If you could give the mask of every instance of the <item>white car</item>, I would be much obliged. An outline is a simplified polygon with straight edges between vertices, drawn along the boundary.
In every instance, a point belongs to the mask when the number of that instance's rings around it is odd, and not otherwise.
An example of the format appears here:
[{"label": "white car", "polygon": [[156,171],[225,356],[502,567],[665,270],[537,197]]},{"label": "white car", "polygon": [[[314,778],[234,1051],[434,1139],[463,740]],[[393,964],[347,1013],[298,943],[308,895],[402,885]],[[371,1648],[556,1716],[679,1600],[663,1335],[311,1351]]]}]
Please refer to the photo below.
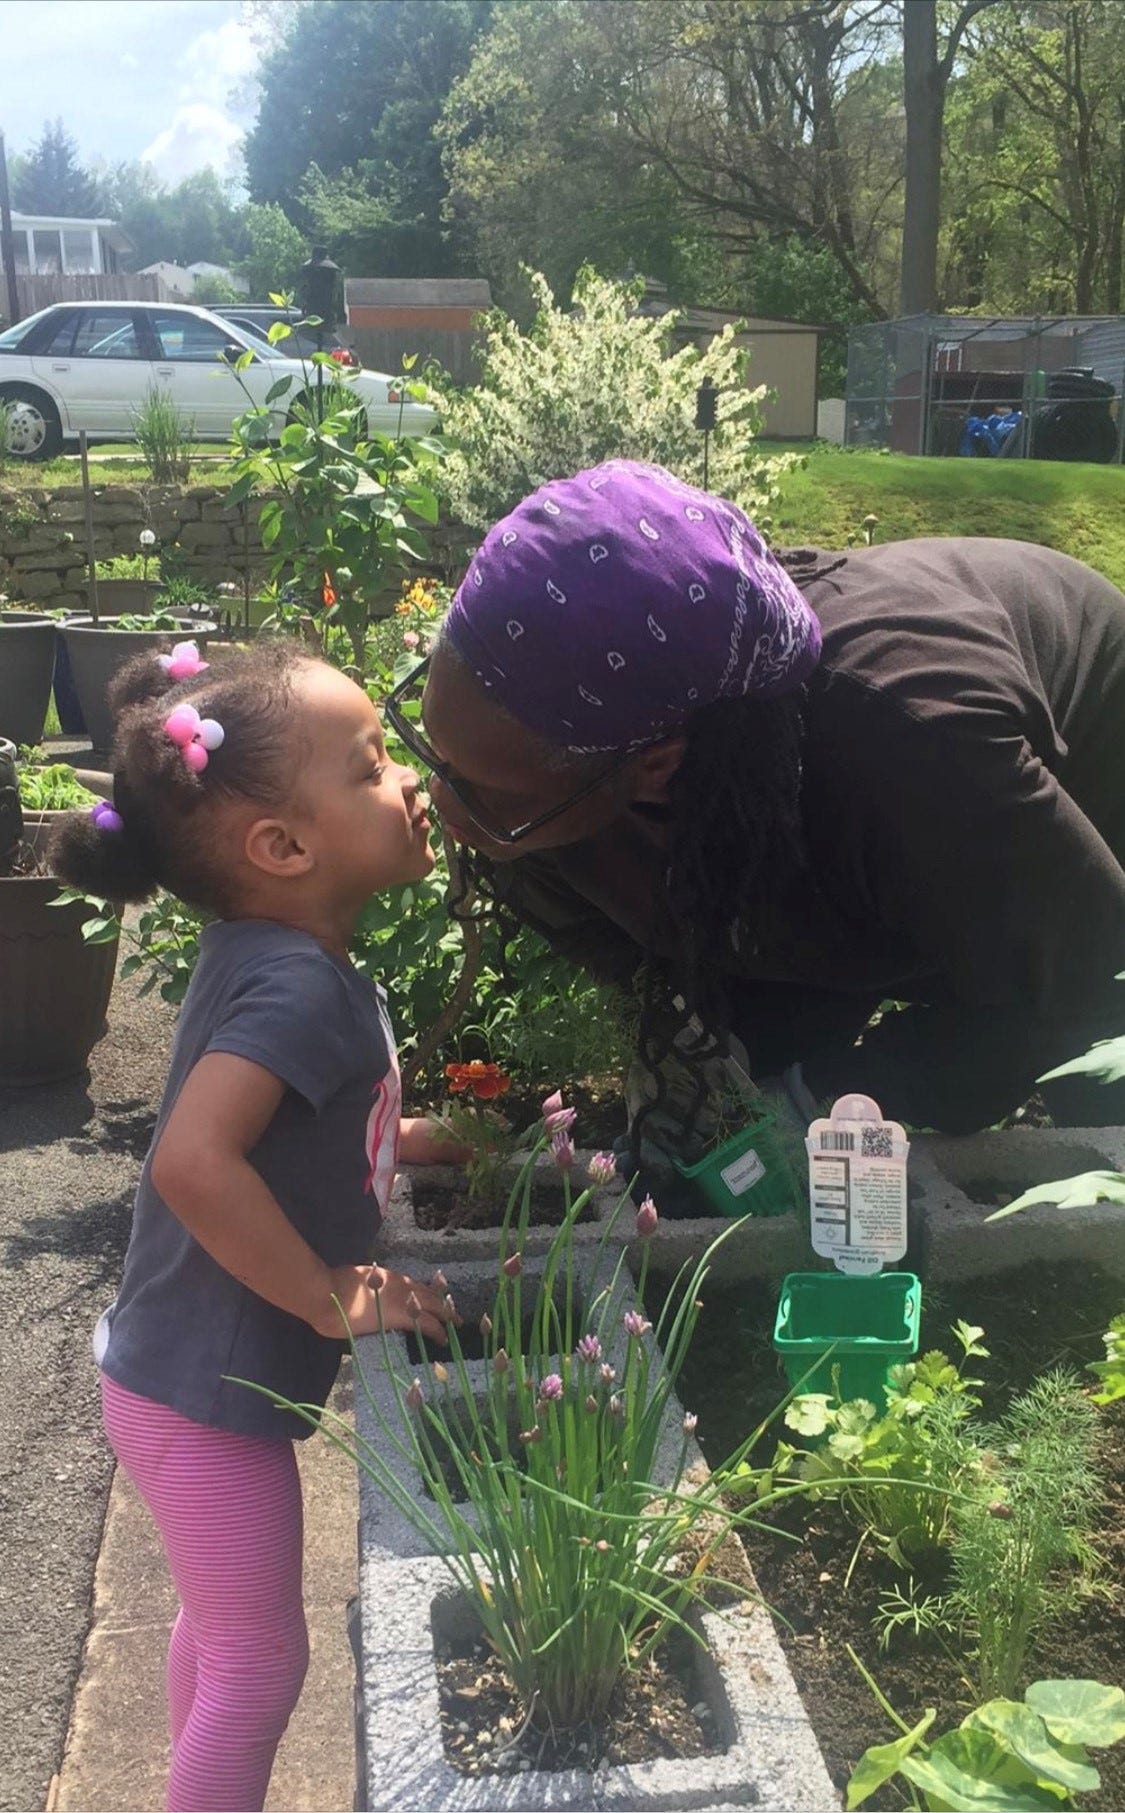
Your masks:
[{"label": "white car", "polygon": [[[280,434],[294,400],[316,386],[316,370],[242,329],[202,308],[176,304],[94,302],[55,304],[0,333],[0,402],[6,404],[8,457],[26,460],[49,459],[74,442],[83,428],[92,438],[134,439],[134,417],[154,384],[166,390],[197,439],[228,439],[232,421],[255,403],[266,406],[267,394],[280,379],[291,374],[294,381],[285,395],[270,402],[272,433]],[[438,429],[436,412],[402,395],[403,380],[364,368],[346,381],[367,406],[369,429],[386,435],[418,437]],[[248,352],[253,356],[237,375],[225,361]]]}]

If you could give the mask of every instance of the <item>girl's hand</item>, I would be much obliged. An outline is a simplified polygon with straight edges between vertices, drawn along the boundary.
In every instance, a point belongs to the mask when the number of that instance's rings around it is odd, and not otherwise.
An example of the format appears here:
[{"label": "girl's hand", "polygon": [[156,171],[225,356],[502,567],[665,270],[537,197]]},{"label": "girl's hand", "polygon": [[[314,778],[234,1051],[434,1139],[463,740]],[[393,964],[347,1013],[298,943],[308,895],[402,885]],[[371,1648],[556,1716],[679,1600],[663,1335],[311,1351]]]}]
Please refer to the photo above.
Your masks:
[{"label": "girl's hand", "polygon": [[468,1162],[474,1152],[471,1146],[442,1134],[432,1121],[424,1118],[403,1118],[400,1124],[399,1158],[401,1162],[420,1165],[443,1164],[463,1164]]},{"label": "girl's hand", "polygon": [[[410,1276],[377,1266],[338,1266],[331,1271],[333,1294],[339,1301],[353,1335],[375,1334],[381,1329],[406,1332],[417,1329],[427,1341],[449,1345],[445,1324],[452,1320],[459,1325],[461,1320],[452,1309],[452,1300],[432,1287],[414,1281]],[[318,1332],[338,1338],[344,1335],[339,1313],[333,1304],[334,1327],[322,1326]]]}]

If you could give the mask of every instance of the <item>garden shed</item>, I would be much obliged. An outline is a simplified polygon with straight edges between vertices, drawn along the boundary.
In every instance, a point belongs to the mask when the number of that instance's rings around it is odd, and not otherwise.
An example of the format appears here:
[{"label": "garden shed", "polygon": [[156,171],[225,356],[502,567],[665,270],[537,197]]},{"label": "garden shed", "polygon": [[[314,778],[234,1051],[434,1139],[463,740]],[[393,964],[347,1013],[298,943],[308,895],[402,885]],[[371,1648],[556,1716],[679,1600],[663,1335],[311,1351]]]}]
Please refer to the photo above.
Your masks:
[{"label": "garden shed", "polygon": [[[736,337],[737,344],[749,353],[748,383],[754,388],[763,383],[774,394],[762,404],[762,435],[778,439],[809,439],[816,435],[818,358],[820,337],[829,330],[821,326],[779,318],[748,315],[734,311],[692,306],[683,308],[672,338],[676,347],[691,343],[703,348],[730,323],[743,327]],[[639,313],[656,317],[678,306],[669,301],[666,286],[648,277]]]},{"label": "garden shed", "polygon": [[392,374],[401,370],[403,356],[418,355],[418,370],[433,357],[459,384],[474,382],[477,374],[472,355],[478,341],[477,318],[491,306],[491,291],[486,280],[433,278],[420,279],[348,278],[345,283],[345,307],[352,346],[364,364]]},{"label": "garden shed", "polygon": [[880,446],[906,453],[1013,457],[1121,462],[1125,425],[1125,316],[992,316],[924,314],[853,328],[849,334],[845,439],[847,446]]}]

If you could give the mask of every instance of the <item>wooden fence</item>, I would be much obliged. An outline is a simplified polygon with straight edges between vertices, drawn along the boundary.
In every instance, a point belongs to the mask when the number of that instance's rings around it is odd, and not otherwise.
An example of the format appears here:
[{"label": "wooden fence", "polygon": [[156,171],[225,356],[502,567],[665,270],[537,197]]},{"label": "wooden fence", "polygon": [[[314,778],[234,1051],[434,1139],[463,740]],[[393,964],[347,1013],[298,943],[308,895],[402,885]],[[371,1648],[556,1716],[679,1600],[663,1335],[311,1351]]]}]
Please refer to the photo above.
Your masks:
[{"label": "wooden fence", "polygon": [[473,354],[481,336],[470,330],[431,329],[420,322],[418,326],[369,327],[349,326],[345,336],[364,366],[382,372],[396,375],[402,370],[402,356],[419,355],[415,371],[419,373],[429,358],[433,358],[447,371],[458,385],[473,384],[479,379],[479,371]]},{"label": "wooden fence", "polygon": [[17,274],[16,283],[20,320],[55,303],[83,301],[132,301],[156,303],[172,300],[170,293],[157,274]]}]

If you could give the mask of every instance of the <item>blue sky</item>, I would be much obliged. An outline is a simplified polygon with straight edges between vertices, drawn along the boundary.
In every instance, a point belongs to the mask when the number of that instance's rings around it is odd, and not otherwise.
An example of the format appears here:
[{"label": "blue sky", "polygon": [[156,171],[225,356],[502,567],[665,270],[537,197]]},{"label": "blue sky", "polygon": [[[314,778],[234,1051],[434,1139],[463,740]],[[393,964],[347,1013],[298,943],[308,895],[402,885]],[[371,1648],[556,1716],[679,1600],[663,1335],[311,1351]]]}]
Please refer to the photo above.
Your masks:
[{"label": "blue sky", "polygon": [[88,165],[146,158],[165,182],[174,183],[210,163],[224,176],[238,174],[240,136],[253,117],[253,77],[263,39],[270,35],[269,7],[242,4],[240,0],[0,0],[0,123],[10,156],[26,151],[38,138],[45,120],[61,117]]}]

